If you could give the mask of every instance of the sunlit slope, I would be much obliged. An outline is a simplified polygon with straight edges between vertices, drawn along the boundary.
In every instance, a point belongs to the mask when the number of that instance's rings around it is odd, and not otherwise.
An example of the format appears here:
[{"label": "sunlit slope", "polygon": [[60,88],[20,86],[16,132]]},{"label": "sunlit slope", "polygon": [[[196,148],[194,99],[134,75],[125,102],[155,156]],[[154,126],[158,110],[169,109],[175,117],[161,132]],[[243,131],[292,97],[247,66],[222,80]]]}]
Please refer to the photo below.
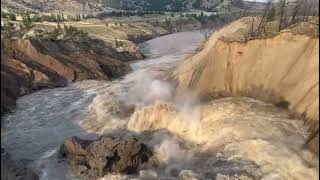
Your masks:
[{"label": "sunlit slope", "polygon": [[269,37],[251,40],[247,41],[245,36],[249,33],[252,22],[252,18],[243,18],[229,25],[214,33],[199,52],[193,56],[185,60],[176,70],[173,75],[177,83],[177,92],[181,93],[188,89],[192,89],[200,98],[207,100],[214,97],[225,96],[241,96],[252,97],[261,100],[287,106],[293,112],[303,115],[308,119],[318,121],[319,111],[318,109],[319,105],[319,39],[313,36],[297,33],[293,30],[287,30]]}]

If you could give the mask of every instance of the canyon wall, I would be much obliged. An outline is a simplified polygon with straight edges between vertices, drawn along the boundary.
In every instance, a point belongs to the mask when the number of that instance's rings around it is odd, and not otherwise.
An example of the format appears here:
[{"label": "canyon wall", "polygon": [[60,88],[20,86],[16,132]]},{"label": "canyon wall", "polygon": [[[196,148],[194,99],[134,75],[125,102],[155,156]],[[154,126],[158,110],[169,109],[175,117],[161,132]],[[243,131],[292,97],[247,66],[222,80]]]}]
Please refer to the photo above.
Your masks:
[{"label": "canyon wall", "polygon": [[242,96],[255,98],[264,101],[273,103],[283,108],[287,108],[294,114],[302,115],[311,124],[312,130],[308,143],[314,151],[319,152],[318,147],[319,128],[318,124],[319,114],[319,38],[295,32],[289,29],[268,37],[256,39],[248,40],[246,36],[250,30],[252,18],[243,18],[214,33],[198,53],[186,59],[176,70],[173,74],[177,87],[177,93],[180,94],[187,90],[192,90],[200,99],[207,100],[214,98],[226,96]]},{"label": "canyon wall", "polygon": [[56,41],[24,40],[18,39],[5,41],[2,45],[1,50],[1,116],[12,109],[15,105],[16,99],[21,96],[41,89],[65,86],[69,82],[91,79],[98,80],[107,80],[125,75],[132,70],[128,63],[118,60],[121,54],[116,52],[115,50],[104,45],[102,41],[93,39],[88,42],[60,41]]}]

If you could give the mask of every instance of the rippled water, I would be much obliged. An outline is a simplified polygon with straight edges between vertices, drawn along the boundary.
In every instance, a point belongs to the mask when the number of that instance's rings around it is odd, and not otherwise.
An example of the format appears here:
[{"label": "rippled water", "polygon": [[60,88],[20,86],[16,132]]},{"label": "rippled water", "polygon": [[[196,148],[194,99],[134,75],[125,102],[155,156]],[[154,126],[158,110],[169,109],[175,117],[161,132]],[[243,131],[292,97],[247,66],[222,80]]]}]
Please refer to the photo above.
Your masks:
[{"label": "rippled water", "polygon": [[163,75],[163,71],[173,66],[177,60],[181,60],[186,55],[193,52],[203,40],[203,34],[199,32],[183,32],[169,35],[153,39],[141,45],[143,52],[150,58],[145,61],[133,63],[134,72],[121,79],[110,82],[102,81],[86,81],[70,84],[69,87],[44,90],[23,97],[18,100],[16,111],[5,118],[5,122],[2,128],[1,139],[1,146],[6,148],[13,156],[16,159],[25,161],[41,175],[42,179],[65,179],[65,164],[56,158],[57,151],[65,138],[71,136],[76,136],[88,138],[95,137],[96,135],[109,129],[124,127],[125,121],[118,118],[116,112],[112,109],[114,104],[125,97],[131,86],[139,85],[137,95],[132,97],[132,102],[135,103],[146,94],[142,91],[148,91],[147,88],[154,79]]},{"label": "rippled water", "polygon": [[200,103],[191,93],[174,99],[174,87],[166,80],[170,70],[185,56],[195,51],[204,39],[201,32],[183,32],[160,37],[149,41],[141,45],[142,51],[150,58],[145,61],[140,61],[132,64],[134,72],[120,79],[111,82],[101,81],[85,81],[71,84],[67,87],[48,90],[43,90],[19,99],[17,111],[5,118],[6,122],[2,128],[1,145],[10,151],[15,159],[23,160],[39,174],[43,180],[50,179],[72,179],[66,171],[66,164],[57,158],[59,148],[65,138],[71,136],[77,136],[88,139],[107,133],[119,133],[139,135],[145,142],[155,150],[155,160],[141,170],[139,174],[130,176],[115,174],[110,174],[102,179],[108,180],[113,179],[191,179],[269,179],[276,180],[295,179],[310,180],[317,179],[318,161],[307,161],[306,157],[310,154],[300,148],[305,140],[307,133],[302,121],[297,119],[291,119],[287,112],[276,108],[272,105],[247,98],[226,98],[206,103]]}]

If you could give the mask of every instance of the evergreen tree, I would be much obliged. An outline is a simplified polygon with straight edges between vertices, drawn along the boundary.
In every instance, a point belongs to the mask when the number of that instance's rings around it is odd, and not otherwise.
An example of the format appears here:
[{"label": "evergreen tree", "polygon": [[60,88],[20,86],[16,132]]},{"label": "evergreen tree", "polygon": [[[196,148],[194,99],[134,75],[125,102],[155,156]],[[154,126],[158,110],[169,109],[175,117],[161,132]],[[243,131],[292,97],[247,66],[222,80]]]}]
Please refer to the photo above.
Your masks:
[{"label": "evergreen tree", "polygon": [[11,12],[10,14],[9,12],[9,20],[16,21],[16,15],[15,14]]},{"label": "evergreen tree", "polygon": [[8,18],[8,14],[6,12],[2,11],[1,12],[1,18]]},{"label": "evergreen tree", "polygon": [[32,26],[32,21],[30,17],[30,15],[31,14],[27,13],[26,14],[22,16],[22,22],[25,28],[30,29]]},{"label": "evergreen tree", "polygon": [[49,21],[52,22],[57,22],[57,19],[55,14],[50,14]]},{"label": "evergreen tree", "polygon": [[61,22],[61,18],[60,14],[56,14],[57,20],[57,22]]}]

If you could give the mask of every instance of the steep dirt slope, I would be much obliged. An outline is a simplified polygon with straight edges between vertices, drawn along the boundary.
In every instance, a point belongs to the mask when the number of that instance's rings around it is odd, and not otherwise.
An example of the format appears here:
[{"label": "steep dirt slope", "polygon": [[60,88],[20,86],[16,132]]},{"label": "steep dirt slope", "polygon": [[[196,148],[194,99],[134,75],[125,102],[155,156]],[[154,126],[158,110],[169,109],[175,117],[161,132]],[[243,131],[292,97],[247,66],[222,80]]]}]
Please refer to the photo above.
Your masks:
[{"label": "steep dirt slope", "polygon": [[256,98],[265,101],[274,103],[287,108],[293,112],[302,115],[307,119],[311,120],[312,124],[316,124],[313,129],[313,135],[311,135],[308,143],[312,146],[313,150],[318,152],[318,144],[317,140],[319,136],[318,128],[319,104],[319,39],[301,34],[296,34],[287,30],[272,37],[252,40],[245,42],[245,36],[249,31],[251,24],[251,18],[243,18],[214,33],[202,49],[198,53],[184,61],[176,70],[173,75],[177,82],[177,92],[182,93],[187,89],[191,89],[201,98],[207,100],[211,98],[225,96],[243,96]]},{"label": "steep dirt slope", "polygon": [[40,89],[64,86],[69,82],[89,79],[106,80],[124,75],[131,71],[130,65],[114,58],[122,55],[116,53],[104,46],[104,43],[98,40],[90,40],[89,42],[57,41],[56,42],[50,41],[24,40],[11,40],[5,42],[1,50],[1,115],[14,107],[15,101],[18,97]]}]

